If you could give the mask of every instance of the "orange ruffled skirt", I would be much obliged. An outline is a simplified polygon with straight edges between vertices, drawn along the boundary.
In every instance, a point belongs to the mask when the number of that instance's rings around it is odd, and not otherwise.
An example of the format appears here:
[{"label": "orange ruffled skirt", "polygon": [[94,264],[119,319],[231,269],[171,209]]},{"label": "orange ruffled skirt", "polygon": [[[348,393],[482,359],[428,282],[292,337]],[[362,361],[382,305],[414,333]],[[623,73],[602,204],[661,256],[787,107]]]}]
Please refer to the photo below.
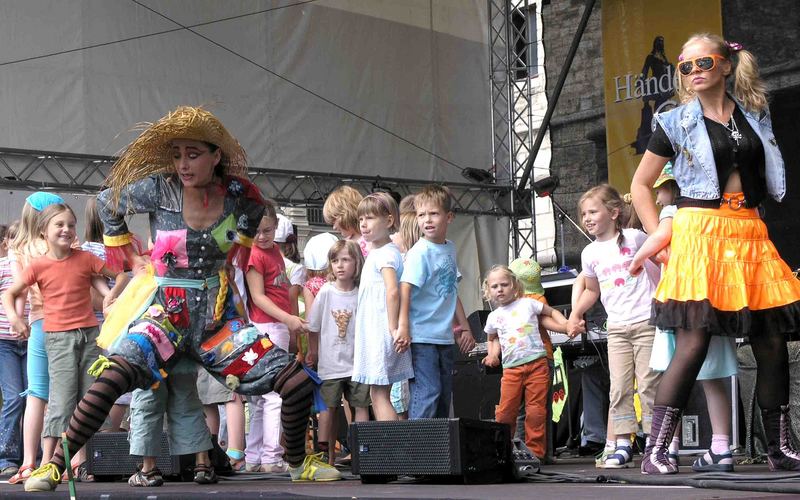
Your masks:
[{"label": "orange ruffled skirt", "polygon": [[[708,329],[712,334],[741,337],[755,335],[766,330],[786,333],[800,330],[800,282],[781,258],[768,236],[768,232],[756,209],[743,208],[735,209],[726,204],[718,208],[680,208],[673,219],[670,260],[665,267],[653,300],[653,323],[663,329]],[[725,197],[744,198],[741,193],[725,193]]]}]

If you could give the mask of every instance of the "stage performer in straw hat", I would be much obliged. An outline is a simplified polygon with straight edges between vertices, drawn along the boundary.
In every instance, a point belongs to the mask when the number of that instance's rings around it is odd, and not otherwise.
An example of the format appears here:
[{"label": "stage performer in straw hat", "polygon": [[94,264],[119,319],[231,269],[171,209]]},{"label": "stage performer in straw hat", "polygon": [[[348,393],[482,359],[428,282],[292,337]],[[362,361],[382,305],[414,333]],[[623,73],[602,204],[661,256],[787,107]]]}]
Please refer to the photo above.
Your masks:
[{"label": "stage performer in straw hat", "polygon": [[[111,170],[106,189],[97,197],[109,264],[129,260],[137,274],[108,316],[98,343],[108,348],[109,358],[101,357],[89,371],[98,377],[72,415],[67,432],[70,454],[76,453],[99,428],[117,397],[133,388],[148,388],[164,379],[180,358],[188,357],[203,365],[215,378],[240,394],[251,395],[278,392],[282,399],[283,448],[293,481],[340,479],[338,471],[312,456],[305,456],[305,432],[312,402],[314,382],[302,365],[248,323],[232,277],[232,264],[246,268],[253,239],[265,208],[259,189],[246,179],[246,156],[244,150],[213,114],[201,108],[181,106],[152,124],[142,124],[143,133],[125,149]],[[54,491],[66,462],[60,445],[51,461],[33,472],[25,485],[26,491]],[[136,254],[124,216],[147,212],[154,246],[149,259]]]},{"label": "stage performer in straw hat", "polygon": [[[763,84],[759,78],[754,56],[736,43],[728,43],[715,34],[695,34],[684,44],[678,63],[678,94],[683,104],[675,109],[656,115],[655,130],[632,181],[633,203],[646,229],[653,233],[659,222],[650,188],[668,160],[673,157],[673,173],[682,194],[677,200],[678,211],[674,214],[669,258],[653,300],[653,322],[662,329],[675,329],[675,353],[656,392],[651,431],[640,470],[646,474],[672,474],[678,472],[677,465],[669,461],[667,448],[706,354],[712,335],[748,337],[757,363],[757,399],[763,415],[770,470],[800,470],[800,455],[792,444],[789,417],[789,363],[785,335],[800,328],[800,284],[773,245],[757,209],[768,194],[780,202],[786,191],[784,163],[773,132]],[[723,464],[724,455],[712,455],[708,465]],[[727,92],[728,80],[733,80],[732,93]]]}]

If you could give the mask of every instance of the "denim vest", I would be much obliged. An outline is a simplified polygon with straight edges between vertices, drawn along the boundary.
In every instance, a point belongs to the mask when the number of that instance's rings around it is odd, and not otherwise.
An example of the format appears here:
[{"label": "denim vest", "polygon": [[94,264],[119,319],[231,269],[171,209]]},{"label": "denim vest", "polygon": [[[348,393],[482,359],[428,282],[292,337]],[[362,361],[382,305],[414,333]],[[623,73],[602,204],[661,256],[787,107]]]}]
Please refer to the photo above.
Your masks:
[{"label": "denim vest", "polygon": [[[656,115],[653,124],[655,131],[656,120],[662,127],[670,141],[676,154],[673,160],[673,172],[683,197],[705,200],[719,199],[721,195],[716,166],[699,99],[696,98],[686,104]],[[785,194],[786,188],[784,162],[773,133],[771,120],[767,109],[759,115],[748,111],[735,99],[729,95],[744,115],[751,127],[760,138],[764,149],[767,192],[777,201],[781,201]]]}]

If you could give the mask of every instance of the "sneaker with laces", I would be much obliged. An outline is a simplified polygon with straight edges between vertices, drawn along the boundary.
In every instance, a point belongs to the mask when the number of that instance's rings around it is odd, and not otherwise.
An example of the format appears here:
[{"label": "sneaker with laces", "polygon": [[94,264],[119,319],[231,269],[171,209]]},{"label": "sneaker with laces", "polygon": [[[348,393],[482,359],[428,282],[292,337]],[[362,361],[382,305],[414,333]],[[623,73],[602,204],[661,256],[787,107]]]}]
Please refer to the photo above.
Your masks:
[{"label": "sneaker with laces", "polygon": [[54,491],[60,482],[61,478],[61,474],[56,465],[52,463],[47,463],[32,472],[29,478],[25,481],[24,486],[26,492],[39,492]]},{"label": "sneaker with laces", "polygon": [[142,471],[142,466],[139,466],[138,471],[129,478],[128,483],[130,486],[137,487],[158,487],[164,484],[163,476],[160,470],[156,467],[147,472]]},{"label": "sneaker with laces", "polygon": [[288,466],[288,470],[291,476],[293,482],[304,482],[315,481],[320,482],[333,481],[341,479],[341,473],[334,467],[323,461],[322,453],[306,456],[302,464],[297,467]]},{"label": "sneaker with laces", "polygon": [[613,448],[604,448],[601,453],[596,456],[595,461],[595,467],[601,469],[605,468],[605,463],[607,459],[610,455],[614,453],[615,449]]},{"label": "sneaker with laces", "polygon": [[284,473],[288,471],[288,464],[281,460],[273,463],[263,464],[261,465],[260,470],[261,472],[270,473]]}]

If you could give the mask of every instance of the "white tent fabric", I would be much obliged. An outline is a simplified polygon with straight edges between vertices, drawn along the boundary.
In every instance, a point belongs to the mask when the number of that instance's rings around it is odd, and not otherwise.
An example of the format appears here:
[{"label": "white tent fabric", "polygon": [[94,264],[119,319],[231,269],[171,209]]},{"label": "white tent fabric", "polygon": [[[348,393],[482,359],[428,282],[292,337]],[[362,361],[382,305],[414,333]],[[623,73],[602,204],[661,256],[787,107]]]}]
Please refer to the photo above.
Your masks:
[{"label": "white tent fabric", "polygon": [[130,127],[139,122],[156,120],[168,110],[182,104],[208,105],[245,147],[253,165],[270,168],[390,176],[421,180],[461,180],[460,167],[488,168],[491,163],[486,2],[481,0],[275,0],[271,1],[159,0],[2,0],[0,11],[0,147],[92,154],[114,154],[134,137]]},{"label": "white tent fabric", "polygon": [[[491,139],[486,0],[49,0],[0,0],[0,147],[104,155],[113,155],[134,138],[133,124],[156,120],[178,104],[207,105],[223,122],[247,150],[252,165],[266,168],[407,178],[412,180],[461,181],[460,168],[488,168],[491,164]],[[461,217],[454,222],[451,238],[459,244],[459,262],[463,277],[460,293],[468,313],[481,307],[479,287],[481,273],[490,264],[507,261],[508,222],[494,217]],[[15,219],[26,193],[4,194],[0,209],[8,221]],[[146,235],[146,221],[135,218],[133,229]],[[71,198],[80,219],[84,198]]]}]

